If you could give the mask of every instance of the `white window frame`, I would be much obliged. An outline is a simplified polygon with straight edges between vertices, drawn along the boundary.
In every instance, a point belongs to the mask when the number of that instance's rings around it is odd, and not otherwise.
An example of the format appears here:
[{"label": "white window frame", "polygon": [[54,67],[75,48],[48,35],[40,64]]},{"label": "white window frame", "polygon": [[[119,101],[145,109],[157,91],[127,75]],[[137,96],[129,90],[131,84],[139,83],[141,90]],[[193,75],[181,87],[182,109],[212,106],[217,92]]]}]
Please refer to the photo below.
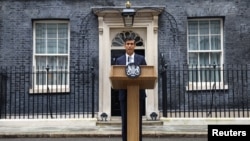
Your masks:
[{"label": "white window frame", "polygon": [[[70,91],[69,87],[70,83],[69,79],[70,71],[70,66],[69,62],[70,54],[70,22],[67,20],[38,20],[33,22],[33,70],[32,81],[33,86],[32,87],[29,91],[31,94],[34,93],[63,93],[68,92]],[[46,53],[42,54],[36,53],[36,24],[38,23],[42,23],[46,24],[53,23],[57,24],[66,23],[68,27],[67,36],[68,43],[67,48],[67,53],[60,54],[56,53]],[[36,72],[38,71],[36,68],[37,64],[36,63],[36,57],[39,56],[47,56],[45,57],[52,56],[67,56],[67,68],[62,71],[65,72],[66,80],[65,84],[49,84],[47,85],[48,80],[45,80],[46,85],[41,85],[37,84]],[[46,35],[45,39],[46,41],[46,48],[47,46],[47,39],[48,41],[47,34]],[[58,44],[58,39],[60,39],[58,36],[58,29],[57,32],[57,36],[56,38]],[[60,72],[60,67],[58,71],[58,69],[54,69],[54,71]],[[50,68],[49,71],[50,73],[52,70],[52,68]],[[47,63],[47,58],[46,60],[46,65]],[[47,33],[47,28],[46,31]]]},{"label": "white window frame", "polygon": [[[223,84],[223,66],[224,62],[223,57],[224,52],[223,47],[224,49],[223,42],[223,19],[221,18],[203,18],[199,19],[188,19],[187,28],[187,58],[189,66],[190,66],[189,60],[190,58],[190,53],[220,53],[220,60],[219,65],[215,66],[220,68],[220,77],[221,75],[220,81],[213,81],[211,80],[207,82],[201,80],[201,75],[202,74],[198,73],[198,81],[196,82],[189,81],[187,87],[186,85],[186,89],[187,91],[200,90],[204,90],[217,89],[215,90],[222,89],[228,89],[228,86]],[[200,47],[200,38],[201,36],[199,30],[200,29],[198,26],[198,35],[189,35],[189,21],[198,21],[196,22],[205,21],[209,21],[209,35],[208,33],[209,39],[209,45],[210,49],[208,50],[201,50]],[[220,41],[221,39],[220,46],[221,48],[218,50],[211,50],[211,37],[212,35],[210,31],[210,21],[212,21],[213,20],[219,20],[220,22],[220,34],[213,34],[216,35],[220,35]],[[189,43],[189,37],[191,36],[198,36],[198,50],[190,50]],[[201,66],[199,61],[200,59],[197,60],[197,66],[195,66],[193,67],[197,67],[198,70],[206,68],[211,69],[213,68],[210,58],[210,54],[209,56],[209,62],[211,63],[210,66]],[[199,54],[198,57],[199,59]]]}]

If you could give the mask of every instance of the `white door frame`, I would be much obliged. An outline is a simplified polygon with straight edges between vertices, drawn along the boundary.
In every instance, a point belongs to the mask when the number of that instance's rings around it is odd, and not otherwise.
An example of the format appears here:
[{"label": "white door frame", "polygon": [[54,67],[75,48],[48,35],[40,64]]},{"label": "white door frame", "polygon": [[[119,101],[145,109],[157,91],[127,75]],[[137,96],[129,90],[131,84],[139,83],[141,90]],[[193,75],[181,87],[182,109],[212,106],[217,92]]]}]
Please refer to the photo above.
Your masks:
[{"label": "white door frame", "polygon": [[[126,30],[123,24],[123,21],[121,15],[117,10],[113,10],[113,8],[109,10],[101,10],[98,8],[93,8],[94,13],[98,16],[98,20],[99,26],[98,25],[99,33],[99,109],[98,118],[101,119],[100,115],[105,112],[108,116],[107,120],[112,120],[111,113],[111,86],[109,78],[110,67],[111,61],[111,46],[112,38],[110,33],[113,28],[122,29]],[[161,13],[159,11],[148,9],[136,13],[133,27],[129,28],[131,30],[138,28],[145,28],[146,32],[146,40],[144,41],[145,45],[145,57],[148,65],[152,65],[155,66],[155,69],[158,70],[158,15]],[[147,90],[146,107],[146,118],[150,120],[150,115],[153,111],[159,114],[158,103],[158,82],[153,90]]]}]

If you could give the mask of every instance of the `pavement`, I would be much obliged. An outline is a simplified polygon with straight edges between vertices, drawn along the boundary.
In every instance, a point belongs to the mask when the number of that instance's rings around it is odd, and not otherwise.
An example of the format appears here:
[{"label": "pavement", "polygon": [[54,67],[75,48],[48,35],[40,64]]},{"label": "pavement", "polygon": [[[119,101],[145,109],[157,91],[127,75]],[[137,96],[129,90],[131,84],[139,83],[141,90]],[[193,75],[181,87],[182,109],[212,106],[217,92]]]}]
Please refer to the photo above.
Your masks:
[{"label": "pavement", "polygon": [[[62,120],[58,119],[52,120],[34,120],[30,119],[18,120],[8,120],[0,119],[0,138],[18,138],[22,137],[26,138],[33,137],[31,138],[46,137],[105,137],[121,137],[121,123],[119,120],[115,121],[98,121],[90,119],[91,120],[66,120],[62,119]],[[170,124],[172,125],[165,125],[162,121],[158,120],[156,121],[143,121],[142,130],[143,137],[207,137],[207,125],[176,125]]]}]

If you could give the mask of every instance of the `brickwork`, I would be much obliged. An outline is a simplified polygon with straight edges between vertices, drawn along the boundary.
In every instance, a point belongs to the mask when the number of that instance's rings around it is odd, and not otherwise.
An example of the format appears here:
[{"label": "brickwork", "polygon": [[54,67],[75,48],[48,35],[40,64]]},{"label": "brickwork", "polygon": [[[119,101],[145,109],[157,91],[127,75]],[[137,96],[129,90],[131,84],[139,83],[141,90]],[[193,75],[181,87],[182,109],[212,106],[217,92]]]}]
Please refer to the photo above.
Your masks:
[{"label": "brickwork", "polygon": [[[124,6],[125,1],[119,0],[59,0],[0,0],[0,66],[14,66],[19,65],[32,66],[33,54],[33,21],[43,19],[51,20],[60,19],[65,19],[70,21],[70,65],[85,65],[98,67],[98,58],[99,51],[98,50],[98,22],[96,17],[90,9],[94,6]],[[223,46],[224,54],[223,59],[226,64],[250,64],[250,58],[250,0],[187,0],[183,1],[171,0],[133,0],[132,6],[165,6],[165,11],[159,16],[159,39],[158,46],[159,54],[163,53],[167,63],[172,64],[178,63],[183,64],[187,63],[187,18],[219,17],[224,19]]]},{"label": "brickwork", "polygon": [[[1,1],[0,28],[1,30],[0,37],[0,65],[18,65],[23,64],[28,65],[32,65],[33,42],[32,31],[32,21],[39,19],[68,19],[70,23],[71,38],[70,47],[71,62],[76,63],[82,63],[84,56],[93,56],[98,57],[98,28],[97,20],[90,7],[97,6],[123,6],[125,2],[108,0],[104,1],[97,0],[91,1],[70,0],[54,1],[53,0],[41,1],[27,0],[29,1],[15,0],[10,1],[6,0]],[[216,1],[212,0],[203,0],[205,1],[193,0],[185,1],[184,3],[173,0],[168,1],[162,0],[157,0],[156,4],[154,0],[141,0],[136,0],[131,3],[135,6],[150,6],[165,5],[165,14],[160,15],[159,24],[159,52],[164,53],[169,63],[178,61],[181,63],[186,63],[187,53],[186,33],[187,23],[187,18],[210,17],[220,17],[224,18],[224,57],[225,63],[249,63],[250,57],[246,52],[249,52],[250,24],[249,18],[250,14],[248,14],[250,10],[249,6],[250,2],[246,0],[242,1],[234,0],[231,1],[225,0]],[[177,27],[177,33],[171,33],[171,25]],[[170,14],[176,22],[176,23],[168,19]],[[87,53],[88,51],[92,54]]]}]

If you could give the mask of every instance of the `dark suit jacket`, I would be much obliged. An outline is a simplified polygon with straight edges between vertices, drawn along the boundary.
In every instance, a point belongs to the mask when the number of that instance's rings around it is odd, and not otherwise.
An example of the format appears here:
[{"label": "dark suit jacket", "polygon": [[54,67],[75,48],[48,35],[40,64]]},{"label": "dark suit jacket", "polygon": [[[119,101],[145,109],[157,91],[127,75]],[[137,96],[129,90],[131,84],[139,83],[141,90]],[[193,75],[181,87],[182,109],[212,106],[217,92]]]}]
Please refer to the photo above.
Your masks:
[{"label": "dark suit jacket", "polygon": [[[137,54],[135,54],[134,57],[134,63],[137,65],[147,65],[144,56]],[[116,59],[116,65],[126,65],[126,56],[125,54]],[[123,89],[121,90],[119,90],[119,100],[125,100],[125,95],[126,97],[127,90]],[[141,88],[140,93],[140,98],[143,99],[146,97],[146,93],[144,89],[143,91]]]}]

